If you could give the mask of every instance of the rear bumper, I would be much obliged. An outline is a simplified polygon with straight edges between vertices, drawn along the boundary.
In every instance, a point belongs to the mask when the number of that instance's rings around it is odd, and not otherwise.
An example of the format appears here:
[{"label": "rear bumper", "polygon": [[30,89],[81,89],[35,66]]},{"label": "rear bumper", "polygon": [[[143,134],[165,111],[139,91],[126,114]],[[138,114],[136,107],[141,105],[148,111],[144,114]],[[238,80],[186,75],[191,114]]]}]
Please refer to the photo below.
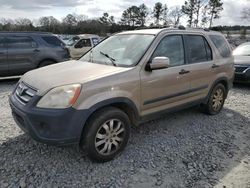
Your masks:
[{"label": "rear bumper", "polygon": [[[61,110],[41,109],[37,108],[31,104],[26,106],[21,104],[16,100],[14,95],[11,95],[9,99],[10,107],[11,105],[12,113],[13,117],[18,126],[25,132],[29,134],[33,139],[39,142],[56,145],[62,145],[75,144],[80,142],[82,130],[88,116],[88,110],[78,110],[71,108]],[[34,97],[34,101],[38,101],[38,98]]]}]

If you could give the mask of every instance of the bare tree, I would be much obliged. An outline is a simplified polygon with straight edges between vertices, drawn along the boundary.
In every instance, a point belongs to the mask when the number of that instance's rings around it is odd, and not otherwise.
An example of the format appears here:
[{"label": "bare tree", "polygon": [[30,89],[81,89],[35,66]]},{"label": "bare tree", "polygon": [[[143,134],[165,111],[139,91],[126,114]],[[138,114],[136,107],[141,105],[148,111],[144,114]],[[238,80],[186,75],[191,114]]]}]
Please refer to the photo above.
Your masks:
[{"label": "bare tree", "polygon": [[77,19],[74,14],[69,14],[64,18],[63,19],[63,24],[65,24],[67,26],[76,26],[77,24]]},{"label": "bare tree", "polygon": [[171,22],[171,20],[169,18],[169,10],[167,6],[167,4],[165,4],[163,8],[163,12],[162,17],[164,27],[165,26],[169,26]]},{"label": "bare tree", "polygon": [[50,17],[41,17],[39,20],[39,26],[43,29],[41,30],[55,32],[58,30],[61,23],[58,21],[60,20],[58,20],[52,16],[48,16]]},{"label": "bare tree", "polygon": [[178,6],[170,8],[170,10],[169,17],[172,23],[175,27],[179,25],[180,21],[180,19],[183,15],[182,9],[179,7]]},{"label": "bare tree", "polygon": [[208,9],[209,9],[208,13],[210,16],[210,29],[212,26],[214,18],[215,19],[221,18],[220,17],[220,13],[223,9],[223,4],[222,0],[210,0],[208,5]]},{"label": "bare tree", "polygon": [[27,26],[32,24],[32,21],[30,19],[24,18],[19,18],[15,20],[15,24],[18,25],[23,26]]},{"label": "bare tree", "polygon": [[210,16],[209,18],[208,11],[208,5],[207,5],[203,7],[202,12],[201,25],[202,27],[206,27],[208,22],[209,22]]}]

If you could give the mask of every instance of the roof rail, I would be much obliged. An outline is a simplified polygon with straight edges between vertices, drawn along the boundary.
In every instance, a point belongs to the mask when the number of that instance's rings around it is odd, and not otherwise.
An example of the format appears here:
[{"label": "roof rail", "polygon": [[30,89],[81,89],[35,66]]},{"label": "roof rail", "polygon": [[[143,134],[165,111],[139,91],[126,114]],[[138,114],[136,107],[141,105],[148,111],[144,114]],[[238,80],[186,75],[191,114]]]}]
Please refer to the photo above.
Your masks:
[{"label": "roof rail", "polygon": [[209,28],[205,28],[197,27],[198,28],[193,27],[189,27],[188,29],[199,30],[201,30],[209,32],[211,30]]},{"label": "roof rail", "polygon": [[180,30],[186,30],[186,29],[183,25],[179,25],[178,28]]}]

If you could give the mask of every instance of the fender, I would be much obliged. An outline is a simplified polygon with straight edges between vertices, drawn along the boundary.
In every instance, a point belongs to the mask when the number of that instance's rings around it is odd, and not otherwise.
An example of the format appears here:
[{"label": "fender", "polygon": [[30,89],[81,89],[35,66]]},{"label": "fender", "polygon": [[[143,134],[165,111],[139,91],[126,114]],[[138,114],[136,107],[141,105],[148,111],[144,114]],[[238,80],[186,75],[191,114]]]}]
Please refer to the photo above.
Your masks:
[{"label": "fender", "polygon": [[209,98],[211,94],[213,89],[218,83],[222,82],[226,82],[227,86],[226,87],[227,95],[230,88],[231,90],[233,83],[232,85],[233,81],[234,80],[230,80],[226,77],[221,77],[216,80],[214,82],[211,87],[209,92],[206,98],[205,99],[204,103],[206,104],[209,100]]},{"label": "fender", "polygon": [[139,120],[140,117],[139,112],[139,111],[134,103],[134,102],[127,98],[123,97],[118,97],[116,98],[108,99],[100,102],[89,108],[88,111],[87,119],[95,112],[100,109],[109,106],[117,106],[119,109],[119,105],[125,105],[130,108],[129,109],[130,113],[133,114],[134,117],[132,117],[136,119],[134,120]]}]

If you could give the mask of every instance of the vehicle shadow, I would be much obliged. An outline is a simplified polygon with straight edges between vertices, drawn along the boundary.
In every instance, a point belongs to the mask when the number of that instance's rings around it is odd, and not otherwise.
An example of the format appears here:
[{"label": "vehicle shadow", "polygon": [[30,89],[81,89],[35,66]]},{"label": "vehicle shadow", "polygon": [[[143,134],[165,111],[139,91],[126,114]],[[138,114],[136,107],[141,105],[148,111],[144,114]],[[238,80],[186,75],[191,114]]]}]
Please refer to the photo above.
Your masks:
[{"label": "vehicle shadow", "polygon": [[20,184],[20,181],[25,181],[27,185],[50,187],[55,185],[62,186],[78,187],[84,186],[86,187],[98,185],[102,187],[118,186],[119,187],[152,187],[156,186],[165,187],[213,187],[235,167],[239,165],[246,156],[250,154],[244,151],[250,151],[250,131],[249,126],[250,122],[249,118],[244,116],[238,112],[225,108],[218,116],[208,116],[198,112],[197,108],[193,108],[176,113],[165,115],[156,120],[145,123],[138,127],[132,129],[131,138],[125,151],[116,159],[108,163],[100,164],[91,162],[81,150],[77,146],[61,147],[49,146],[35,142],[29,136],[22,134],[4,141],[0,146],[0,185],[6,184],[15,186]]},{"label": "vehicle shadow", "polygon": [[242,89],[250,89],[250,84],[246,83],[234,83],[233,88]]}]

